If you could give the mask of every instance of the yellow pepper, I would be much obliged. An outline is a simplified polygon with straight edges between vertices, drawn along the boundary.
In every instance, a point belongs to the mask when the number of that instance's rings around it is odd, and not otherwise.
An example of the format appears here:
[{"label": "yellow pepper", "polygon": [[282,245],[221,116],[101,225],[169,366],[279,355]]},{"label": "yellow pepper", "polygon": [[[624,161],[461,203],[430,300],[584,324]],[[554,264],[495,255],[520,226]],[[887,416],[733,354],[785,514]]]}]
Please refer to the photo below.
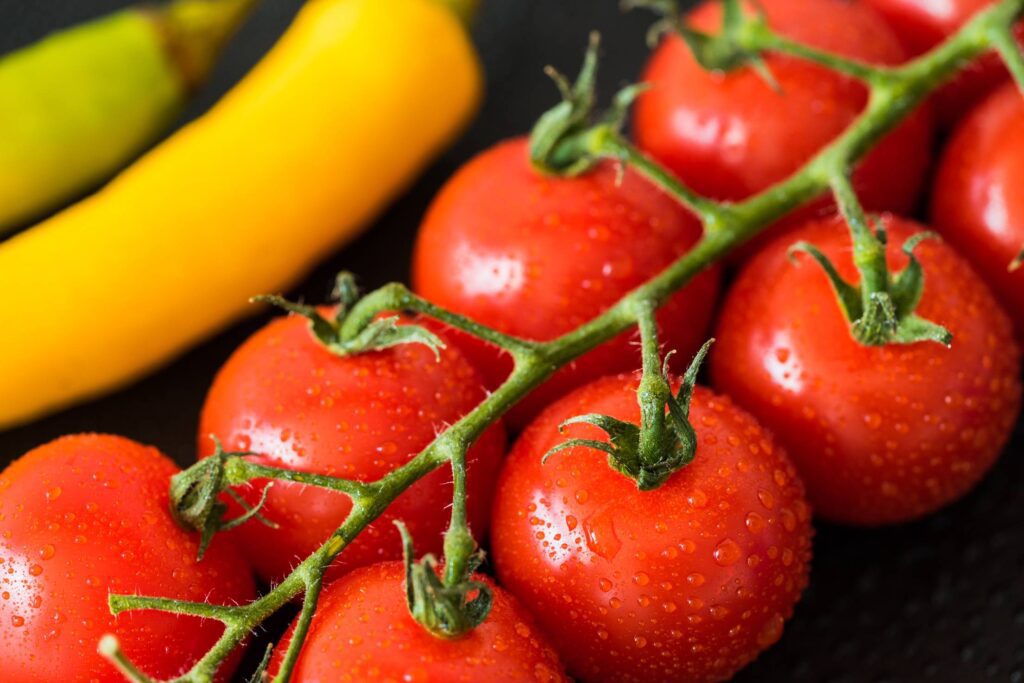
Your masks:
[{"label": "yellow pepper", "polygon": [[168,128],[187,100],[190,93],[204,81],[222,45],[249,11],[253,0],[175,0],[161,6],[135,6],[54,34],[38,42],[0,58],[0,233],[23,223],[114,174]]},{"label": "yellow pepper", "polygon": [[94,196],[0,245],[0,426],[10,425],[129,382],[248,312],[250,295],[287,289],[311,266],[363,227],[466,123],[478,104],[482,82],[478,59],[458,15],[438,0],[310,0],[269,54],[211,111],[164,142]]}]

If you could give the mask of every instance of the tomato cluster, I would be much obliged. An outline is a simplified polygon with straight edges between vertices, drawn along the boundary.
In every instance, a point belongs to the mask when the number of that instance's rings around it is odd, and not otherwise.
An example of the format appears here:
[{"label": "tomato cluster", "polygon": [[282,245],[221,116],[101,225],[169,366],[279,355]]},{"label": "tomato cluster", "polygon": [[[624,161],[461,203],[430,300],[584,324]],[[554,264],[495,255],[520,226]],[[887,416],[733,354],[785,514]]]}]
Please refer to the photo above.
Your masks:
[{"label": "tomato cluster", "polygon": [[[898,523],[929,514],[968,492],[995,462],[1021,410],[1020,336],[1024,331],[1024,271],[1008,268],[1024,243],[1024,100],[1003,71],[984,62],[891,132],[855,170],[854,187],[875,221],[888,238],[884,260],[893,274],[912,264],[900,245],[926,227],[906,217],[917,207],[932,154],[932,109],[949,126],[968,92],[996,91],[966,116],[943,151],[932,193],[932,222],[943,238],[916,245],[926,284],[913,312],[953,333],[951,348],[932,342],[868,346],[855,339],[829,279],[809,257],[791,255],[793,243],[810,242],[851,283],[860,278],[846,224],[827,199],[783,219],[737,268],[716,310],[724,273],[707,269],[668,300],[656,318],[662,344],[691,357],[716,324],[708,388],[696,387],[688,407],[697,445],[694,458],[654,490],[642,490],[593,445],[610,437],[592,424],[565,422],[587,414],[639,425],[640,354],[633,331],[609,340],[554,374],[510,414],[511,449],[499,422],[475,441],[467,456],[467,520],[478,540],[489,532],[495,579],[475,574],[492,596],[490,616],[468,634],[447,641],[425,631],[408,610],[401,542],[391,522],[404,520],[424,552],[441,553],[453,490],[450,472],[438,469],[403,492],[332,564],[291,680],[714,681],[725,680],[779,639],[810,576],[812,516],[862,526]],[[141,594],[228,605],[255,597],[250,570],[272,586],[329,537],[354,508],[347,495],[293,482],[254,481],[223,500],[231,517],[259,505],[260,516],[218,536],[198,561],[199,539],[176,524],[167,492],[175,467],[154,449],[114,436],[80,435],[57,440],[25,455],[0,475],[0,681],[117,681],[121,675],[95,652],[101,635],[115,633],[125,651],[150,677],[180,676],[214,644],[220,625],[152,610],[110,615],[108,593]],[[553,340],[593,318],[686,253],[702,235],[698,219],[634,170],[606,161],[573,178],[545,174],[532,166],[526,139],[502,142],[465,165],[440,192],[421,226],[412,269],[413,287],[423,298],[502,332],[534,341]],[[245,342],[218,373],[203,409],[197,456],[220,455],[213,438],[257,464],[371,483],[408,461],[503,382],[513,365],[500,349],[423,317],[401,317],[395,324],[424,326],[448,344],[437,353],[417,343],[342,355],[312,334],[307,319],[295,315],[276,319]],[[666,37],[649,62],[634,124],[637,143],[685,183],[711,198],[739,201],[788,176],[845,129],[865,107],[867,90],[852,79],[790,57],[766,57],[778,90],[747,66],[723,75],[704,72],[678,37]],[[987,2],[962,0],[940,21],[924,0],[760,0],[768,23],[782,34],[868,63],[897,64],[932,45]],[[708,29],[719,22],[718,4],[706,3],[692,15],[694,25]],[[271,675],[281,667],[291,630],[269,662]]]}]

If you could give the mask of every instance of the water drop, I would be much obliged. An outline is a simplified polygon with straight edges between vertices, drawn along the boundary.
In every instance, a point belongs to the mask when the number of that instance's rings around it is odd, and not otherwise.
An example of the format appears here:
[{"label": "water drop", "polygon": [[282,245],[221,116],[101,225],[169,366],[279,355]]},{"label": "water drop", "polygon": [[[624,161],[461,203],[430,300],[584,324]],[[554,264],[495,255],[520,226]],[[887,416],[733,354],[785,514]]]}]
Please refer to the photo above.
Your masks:
[{"label": "water drop", "polygon": [[717,564],[724,566],[728,566],[737,562],[742,557],[742,551],[739,545],[731,539],[726,538],[718,544],[713,552],[713,556]]}]

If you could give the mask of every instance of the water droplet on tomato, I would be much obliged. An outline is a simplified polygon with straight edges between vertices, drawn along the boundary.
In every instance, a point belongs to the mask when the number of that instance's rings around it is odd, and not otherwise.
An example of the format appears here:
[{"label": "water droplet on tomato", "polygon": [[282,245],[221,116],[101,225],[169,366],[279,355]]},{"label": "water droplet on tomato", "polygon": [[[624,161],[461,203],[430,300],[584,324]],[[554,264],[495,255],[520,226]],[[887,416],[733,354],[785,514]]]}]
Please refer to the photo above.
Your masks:
[{"label": "water droplet on tomato", "polygon": [[745,524],[749,532],[756,534],[759,533],[765,528],[766,523],[763,516],[755,512],[751,512],[746,517]]},{"label": "water droplet on tomato", "polygon": [[764,648],[769,646],[778,641],[782,634],[784,625],[784,620],[780,613],[774,613],[768,620],[757,635],[757,642],[760,647]]},{"label": "water droplet on tomato", "polygon": [[52,558],[55,553],[55,547],[51,544],[47,544],[42,547],[39,552],[39,555],[42,560],[48,560]]},{"label": "water droplet on tomato", "polygon": [[734,540],[728,538],[721,541],[716,547],[713,552],[713,556],[717,564],[724,566],[728,566],[737,562],[742,557],[742,551],[740,547]]},{"label": "water droplet on tomato", "polygon": [[61,495],[62,491],[61,487],[57,486],[50,489],[45,493],[47,501],[52,502],[58,499]]},{"label": "water droplet on tomato", "polygon": [[587,546],[591,551],[607,560],[612,560],[618,554],[622,544],[615,531],[613,517],[610,511],[606,510],[585,520],[584,525]]}]

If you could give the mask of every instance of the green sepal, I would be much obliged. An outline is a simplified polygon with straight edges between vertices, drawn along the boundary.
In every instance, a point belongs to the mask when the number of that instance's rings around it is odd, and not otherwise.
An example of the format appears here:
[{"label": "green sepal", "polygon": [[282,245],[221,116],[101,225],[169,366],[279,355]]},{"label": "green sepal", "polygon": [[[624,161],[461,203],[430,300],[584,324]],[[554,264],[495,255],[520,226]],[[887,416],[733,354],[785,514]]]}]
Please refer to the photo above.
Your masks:
[{"label": "green sepal", "polygon": [[1008,267],[1008,272],[1013,272],[1019,269],[1024,263],[1024,246],[1022,249],[1010,263]]},{"label": "green sepal", "polygon": [[247,680],[247,683],[265,683],[269,682],[268,671],[274,649],[274,644],[269,644],[257,668]]},{"label": "green sepal", "polygon": [[[587,447],[606,453],[610,467],[635,481],[639,490],[651,490],[659,487],[675,472],[691,463],[695,456],[697,445],[696,433],[689,421],[689,406],[699,370],[713,341],[709,340],[700,349],[684,374],[678,392],[674,395],[670,392],[662,404],[642,407],[642,412],[664,415],[668,429],[656,432],[661,437],[654,439],[652,452],[644,452],[642,444],[648,441],[642,438],[644,430],[655,429],[650,425],[641,426],[602,414],[590,414],[573,417],[559,425],[559,432],[574,424],[592,424],[607,434],[609,440],[570,439],[550,449],[543,458],[543,462],[560,451],[576,447]],[[650,400],[661,401],[652,396]]]},{"label": "green sepal", "polygon": [[435,334],[424,327],[416,325],[398,325],[400,317],[396,315],[377,319],[372,322],[352,339],[340,344],[344,354],[360,353],[373,350],[380,350],[404,344],[422,344],[431,350],[434,354],[436,359],[440,361],[440,351],[445,348],[444,342]]},{"label": "green sepal", "polygon": [[789,260],[795,264],[797,253],[806,253],[816,261],[826,274],[836,296],[845,318],[849,321],[859,320],[863,314],[862,297],[859,289],[844,280],[830,260],[814,245],[805,241],[801,241],[792,245],[787,252]]},{"label": "green sepal", "polygon": [[[791,261],[797,252],[807,253],[820,266],[828,278],[844,316],[850,325],[851,334],[856,341],[867,346],[882,346],[888,344],[910,344],[927,341],[950,345],[952,341],[952,334],[942,326],[914,315],[924,291],[924,270],[913,251],[923,240],[938,237],[934,232],[924,231],[912,235],[901,248],[908,257],[908,266],[894,275],[886,274],[889,291],[865,292],[862,286],[852,284],[843,279],[831,261],[814,244],[799,242],[791,246],[788,253]],[[879,226],[875,237],[883,249],[887,238],[883,227]]]},{"label": "green sepal", "polygon": [[[262,493],[260,502],[253,508],[232,491],[226,477],[225,466],[228,459],[254,455],[247,452],[225,452],[219,439],[214,436],[215,452],[195,465],[173,476],[170,483],[171,513],[182,528],[199,531],[200,535],[198,559],[202,559],[214,536],[218,533],[235,527],[253,518],[271,527],[277,526],[261,515],[260,511],[266,500],[270,483]],[[236,519],[224,519],[229,507],[220,497],[225,491],[244,508],[245,513]]]},{"label": "green sepal", "polygon": [[625,4],[628,9],[643,8],[653,11],[661,17],[648,33],[648,42],[654,44],[665,33],[674,32],[684,41],[698,64],[708,71],[728,72],[750,66],[773,90],[780,91],[780,85],[772,74],[760,51],[750,48],[750,36],[767,28],[767,21],[762,8],[755,4],[756,11],[751,15],[744,14],[740,0],[721,0],[723,6],[721,28],[718,33],[710,34],[690,27],[683,19],[676,0],[630,0]]},{"label": "green sepal", "polygon": [[252,301],[273,305],[290,313],[300,315],[308,319],[312,333],[319,343],[332,353],[341,356],[351,355],[384,349],[403,344],[421,344],[427,346],[440,361],[440,352],[446,346],[438,336],[422,326],[414,325],[398,325],[400,317],[396,315],[374,320],[353,338],[344,339],[341,330],[347,316],[360,298],[353,274],[342,271],[337,277],[332,295],[336,308],[336,314],[330,319],[323,316],[316,307],[290,301],[278,295],[262,295],[253,297]]},{"label": "green sepal", "polygon": [[631,105],[646,88],[645,84],[628,85],[617,92],[608,110],[599,116],[595,115],[596,101],[596,83],[600,37],[597,32],[592,32],[583,64],[575,82],[570,84],[567,78],[552,67],[548,67],[545,71],[553,80],[561,93],[562,101],[542,115],[534,126],[530,136],[529,151],[531,163],[542,173],[573,177],[587,172],[604,158],[599,143],[602,138],[618,134],[623,128]]},{"label": "green sepal", "polygon": [[[463,577],[458,577],[452,584],[446,584],[439,575],[436,558],[431,554],[425,555],[420,561],[416,561],[412,538],[406,526],[400,521],[394,521],[402,537],[406,585],[406,599],[410,613],[415,620],[433,635],[447,639],[458,638],[483,622],[491,610],[493,599],[492,589],[485,583],[473,580],[471,575],[483,562],[483,552],[479,550],[471,555]],[[475,592],[474,598],[468,597]]]}]

